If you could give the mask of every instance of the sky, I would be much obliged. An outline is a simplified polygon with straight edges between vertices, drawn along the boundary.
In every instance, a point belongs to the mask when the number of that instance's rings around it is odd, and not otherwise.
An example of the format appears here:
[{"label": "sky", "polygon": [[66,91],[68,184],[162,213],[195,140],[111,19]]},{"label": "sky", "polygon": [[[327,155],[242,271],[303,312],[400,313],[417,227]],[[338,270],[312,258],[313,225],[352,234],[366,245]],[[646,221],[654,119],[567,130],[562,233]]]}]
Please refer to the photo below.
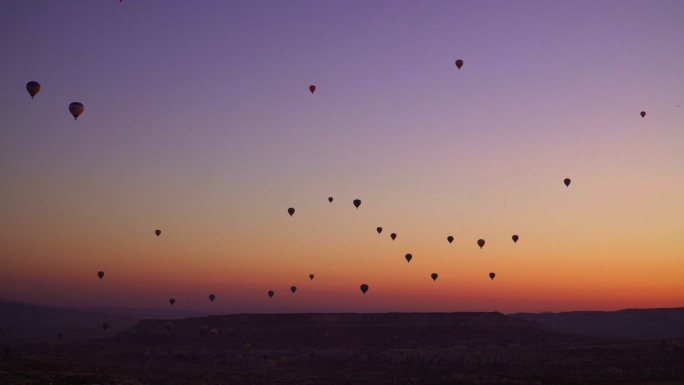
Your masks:
[{"label": "sky", "polygon": [[[684,306],[684,107],[684,1],[224,1],[50,1],[6,0],[0,6],[0,298],[57,306],[164,307],[173,296],[175,309],[215,313],[333,311],[356,312],[421,311],[561,311]],[[71,102],[83,102],[85,112],[75,120],[67,108]],[[28,81],[38,81],[42,88],[32,101],[25,87]]]}]

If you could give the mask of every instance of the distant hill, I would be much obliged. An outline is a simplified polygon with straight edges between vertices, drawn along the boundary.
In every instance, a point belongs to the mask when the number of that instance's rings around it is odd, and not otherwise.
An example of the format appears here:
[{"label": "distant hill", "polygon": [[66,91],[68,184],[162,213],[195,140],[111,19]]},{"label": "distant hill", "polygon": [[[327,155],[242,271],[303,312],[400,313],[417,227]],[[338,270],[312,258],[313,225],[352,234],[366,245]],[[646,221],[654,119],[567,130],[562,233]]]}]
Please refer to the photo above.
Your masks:
[{"label": "distant hill", "polygon": [[[4,300],[0,300],[0,341],[51,342],[58,342],[81,341],[96,339],[112,335],[118,332],[127,330],[137,322],[138,318],[122,315],[116,315],[50,307],[25,303]],[[109,328],[105,331],[102,327],[103,322],[109,323]]]},{"label": "distant hill", "polygon": [[579,311],[556,313],[518,313],[509,315],[514,318],[538,322],[556,331],[584,336],[589,336],[613,339],[630,340],[677,339],[684,339],[684,308],[664,308],[660,309],[629,309],[610,312],[592,311]]}]

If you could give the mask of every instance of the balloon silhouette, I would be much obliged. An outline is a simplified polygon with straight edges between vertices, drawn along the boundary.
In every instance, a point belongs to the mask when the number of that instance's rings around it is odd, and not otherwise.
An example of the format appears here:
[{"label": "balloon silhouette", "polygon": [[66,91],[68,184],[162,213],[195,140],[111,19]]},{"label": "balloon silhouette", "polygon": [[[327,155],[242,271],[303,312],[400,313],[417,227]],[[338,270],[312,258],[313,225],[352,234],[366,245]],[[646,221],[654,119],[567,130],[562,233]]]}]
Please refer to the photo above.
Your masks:
[{"label": "balloon silhouette", "polygon": [[433,273],[432,272],[431,277],[434,280],[432,281],[436,281],[437,277],[438,279],[438,275],[437,273]]},{"label": "balloon silhouette", "polygon": [[489,276],[492,281],[495,277],[495,273],[491,272],[490,274],[489,272]]},{"label": "balloon silhouette", "polygon": [[367,284],[362,284],[361,286],[360,284],[360,289],[364,295],[368,290],[368,288],[369,288]]},{"label": "balloon silhouette", "polygon": [[455,64],[459,70],[460,70],[464,63],[463,60],[459,59],[455,61]]},{"label": "balloon silhouette", "polygon": [[379,235],[382,231],[382,227],[377,227],[376,230],[378,233]]},{"label": "balloon silhouette", "polygon": [[166,323],[165,321],[165,328],[168,332],[169,331],[173,328],[173,323],[171,321],[167,321]]},{"label": "balloon silhouette", "polygon": [[214,301],[216,296],[214,294],[210,294],[209,297],[210,301],[214,302],[212,301]]},{"label": "balloon silhouette", "polygon": [[100,279],[102,279],[104,275],[104,272],[103,271],[99,271],[97,274]]},{"label": "balloon silhouette", "polygon": [[174,298],[170,298],[169,301],[169,303],[173,306],[175,304],[176,300]]},{"label": "balloon silhouette", "polygon": [[393,241],[395,240],[397,236],[396,233],[391,233],[391,234],[390,236]]},{"label": "balloon silhouette", "polygon": [[160,230],[155,230],[155,232],[156,236],[160,236],[161,232]]},{"label": "balloon silhouette", "polygon": [[353,202],[354,206],[358,209],[358,208],[361,204],[361,200],[359,199],[355,199]]},{"label": "balloon silhouette", "polygon": [[312,95],[316,90],[316,86],[314,85],[310,85],[309,87],[309,91],[311,92]]},{"label": "balloon silhouette", "polygon": [[566,186],[567,188],[570,184],[571,182],[571,179],[567,178],[565,180],[564,178],[564,183]]},{"label": "balloon silhouette", "polygon": [[295,209],[293,208],[288,208],[288,210],[287,210],[290,216],[291,216],[295,213]]},{"label": "balloon silhouette", "polygon": [[76,120],[84,111],[84,105],[78,102],[72,102],[69,106],[69,110],[72,115],[75,119]]},{"label": "balloon silhouette", "polygon": [[267,293],[270,299],[271,298],[272,298],[274,294],[274,291],[268,291],[268,293]]},{"label": "balloon silhouette", "polygon": [[408,253],[410,254],[406,254],[405,257],[406,261],[407,259],[407,263],[411,263],[410,262],[413,257],[412,258],[412,254]]},{"label": "balloon silhouette", "polygon": [[36,94],[40,91],[40,86],[39,82],[31,81],[27,83],[26,88],[32,99],[33,99]]},{"label": "balloon silhouette", "polygon": [[643,119],[646,115],[646,112],[645,111],[641,111],[640,114]]},{"label": "balloon silhouette", "polygon": [[109,327],[110,326],[108,322],[103,322],[102,326],[103,330],[105,330],[106,331]]},{"label": "balloon silhouette", "polygon": [[290,290],[291,290],[292,293],[295,293],[297,289],[296,286],[291,286]]},{"label": "balloon silhouette", "polygon": [[333,201],[333,197],[328,197],[328,200],[331,204]]},{"label": "balloon silhouette", "polygon": [[513,234],[512,239],[515,242],[513,243],[517,243],[517,242],[519,238],[519,236],[518,235],[514,235]]},{"label": "balloon silhouette", "polygon": [[485,241],[483,239],[479,239],[477,242],[478,246],[481,248],[483,248],[484,244],[485,246]]},{"label": "balloon silhouette", "polygon": [[310,274],[309,276],[310,280],[313,280],[314,278],[314,274]]},{"label": "balloon silhouette", "polygon": [[453,236],[448,236],[447,239],[450,244],[453,242],[454,238]]}]

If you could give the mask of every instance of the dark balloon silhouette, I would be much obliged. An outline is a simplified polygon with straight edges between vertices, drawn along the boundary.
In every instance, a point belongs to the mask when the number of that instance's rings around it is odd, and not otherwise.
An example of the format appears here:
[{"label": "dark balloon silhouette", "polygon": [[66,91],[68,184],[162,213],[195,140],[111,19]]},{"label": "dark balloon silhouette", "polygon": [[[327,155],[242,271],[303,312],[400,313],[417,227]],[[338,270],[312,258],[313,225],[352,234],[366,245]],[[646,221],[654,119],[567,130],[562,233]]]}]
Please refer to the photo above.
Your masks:
[{"label": "dark balloon silhouette", "polygon": [[570,184],[571,182],[571,179],[567,178],[565,180],[564,178],[564,183],[566,186],[567,188]]},{"label": "dark balloon silhouette", "polygon": [[314,85],[310,85],[309,87],[309,91],[313,94],[316,90],[316,86]]},{"label": "dark balloon silhouette", "polygon": [[35,95],[39,92],[41,87],[39,83],[34,81],[31,81],[27,83],[26,88],[32,99],[33,99]]},{"label": "dark balloon silhouette", "polygon": [[76,102],[72,102],[69,106],[69,110],[72,115],[75,119],[76,120],[84,111],[84,106],[82,103]]},{"label": "dark balloon silhouette", "polygon": [[489,272],[489,276],[492,281],[495,277],[496,276],[495,273],[491,272],[490,274]]},{"label": "dark balloon silhouette", "polygon": [[309,276],[310,280],[313,280],[314,278],[314,274],[310,274]]},{"label": "dark balloon silhouette", "polygon": [[360,289],[364,295],[368,290],[368,288],[369,288],[367,284],[362,284],[361,286],[360,284]]},{"label": "dark balloon silhouette", "polygon": [[359,199],[355,199],[353,202],[354,206],[358,209],[358,208],[361,204],[361,200]]},{"label": "dark balloon silhouette", "polygon": [[161,230],[155,230],[155,232],[156,236],[157,236],[159,237],[161,233]]},{"label": "dark balloon silhouette", "polygon": [[102,279],[104,275],[104,272],[103,271],[99,271],[97,274],[100,279]]},{"label": "dark balloon silhouette", "polygon": [[109,327],[110,326],[108,322],[104,322],[102,325],[103,330],[105,330],[106,331]]},{"label": "dark balloon silhouette", "polygon": [[646,112],[645,111],[641,111],[640,114],[643,119],[646,115]]},{"label": "dark balloon silhouette", "polygon": [[295,213],[295,209],[293,208],[288,208],[288,210],[287,210],[290,216],[291,216]]},{"label": "dark balloon silhouette", "polygon": [[481,239],[480,238],[477,242],[477,243],[480,248],[484,248],[483,247],[485,244],[485,240]]},{"label": "dark balloon silhouette", "polygon": [[213,301],[215,300],[216,296],[214,294],[210,294],[209,297],[210,301],[214,302]]},{"label": "dark balloon silhouette", "polygon": [[433,273],[432,272],[431,277],[434,280],[432,281],[436,281],[437,277],[438,279],[438,275],[437,273]]},{"label": "dark balloon silhouette", "polygon": [[396,233],[391,233],[390,237],[391,237],[392,240],[395,240],[397,236]]},{"label": "dark balloon silhouette", "polygon": [[409,262],[411,261],[413,257],[412,254],[408,253],[410,254],[406,254],[405,257],[406,261],[407,259],[407,263],[411,263]]},{"label": "dark balloon silhouette", "polygon": [[268,293],[267,293],[270,299],[271,298],[272,298],[274,294],[274,291],[268,291]]},{"label": "dark balloon silhouette", "polygon": [[293,294],[296,292],[297,288],[296,286],[291,286],[291,287],[290,289]]},{"label": "dark balloon silhouette", "polygon": [[376,230],[379,235],[382,231],[383,230],[382,227],[377,227]]},{"label": "dark balloon silhouette", "polygon": [[168,321],[163,325],[165,325],[165,329],[168,331],[170,331],[173,327],[173,322],[169,321]]},{"label": "dark balloon silhouette", "polygon": [[517,242],[519,238],[519,236],[518,235],[514,235],[513,234],[512,239],[515,242],[513,243],[517,243]]},{"label": "dark balloon silhouette", "polygon": [[453,242],[454,238],[453,236],[449,236],[448,235],[447,240],[450,244]]},{"label": "dark balloon silhouette", "polygon": [[175,304],[176,300],[174,298],[170,298],[169,301],[169,303],[173,306]]},{"label": "dark balloon silhouette", "polygon": [[463,60],[459,59],[455,61],[455,64],[459,70],[460,70],[464,63]]},{"label": "dark balloon silhouette", "polygon": [[328,200],[331,204],[333,201],[333,197],[328,197]]}]

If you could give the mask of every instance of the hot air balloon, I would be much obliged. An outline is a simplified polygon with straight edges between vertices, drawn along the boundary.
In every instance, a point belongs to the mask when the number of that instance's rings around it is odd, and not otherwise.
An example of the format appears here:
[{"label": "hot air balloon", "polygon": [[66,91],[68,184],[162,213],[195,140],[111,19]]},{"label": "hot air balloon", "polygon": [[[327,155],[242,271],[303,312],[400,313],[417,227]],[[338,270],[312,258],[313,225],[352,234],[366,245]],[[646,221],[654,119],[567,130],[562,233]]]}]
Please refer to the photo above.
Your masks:
[{"label": "hot air balloon", "polygon": [[314,85],[310,85],[309,87],[309,91],[313,94],[316,90],[316,86]]},{"label": "hot air balloon", "polygon": [[103,271],[99,271],[97,274],[100,279],[102,279],[104,275],[104,272]]},{"label": "hot air balloon", "polygon": [[297,288],[296,286],[291,286],[291,287],[290,289],[293,294],[296,292]]},{"label": "hot air balloon", "polygon": [[645,111],[641,111],[640,114],[643,119],[646,115],[646,112]]},{"label": "hot air balloon", "polygon": [[287,210],[290,216],[291,216],[295,213],[295,209],[293,208],[288,208],[288,210]]},{"label": "hot air balloon", "polygon": [[449,236],[448,235],[447,240],[450,244],[453,242],[454,238],[453,236]]},{"label": "hot air balloon", "polygon": [[310,274],[309,276],[310,280],[313,280],[314,278],[314,274]]},{"label": "hot air balloon", "polygon": [[41,87],[39,83],[35,81],[31,81],[26,84],[26,88],[32,99],[33,99],[35,95],[39,92]]},{"label": "hot air balloon", "polygon": [[106,331],[109,327],[110,326],[108,322],[104,322],[102,325],[103,330],[105,330]]},{"label": "hot air balloon", "polygon": [[485,243],[485,240],[481,239],[480,238],[477,242],[477,243],[480,248],[484,248],[483,247]]},{"label": "hot air balloon", "polygon": [[272,298],[274,294],[274,291],[268,291],[268,293],[267,293],[270,299],[271,298]]},{"label": "hot air balloon", "polygon": [[382,231],[382,227],[377,227],[376,230],[379,235]]},{"label": "hot air balloon", "polygon": [[397,236],[396,233],[391,233],[391,234],[390,236],[393,241],[395,240]]},{"label": "hot air balloon", "polygon": [[361,284],[360,287],[360,289],[364,295],[368,290],[368,288],[369,288],[367,284]]},{"label": "hot air balloon", "polygon": [[463,60],[459,59],[455,61],[455,64],[459,70],[460,70],[464,63]]},{"label": "hot air balloon", "polygon": [[407,259],[407,263],[411,263],[410,262],[413,257],[412,258],[412,254],[408,253],[410,254],[406,254],[405,257],[406,261]]},{"label": "hot air balloon", "polygon": [[209,297],[210,301],[214,302],[213,301],[215,300],[216,296],[214,294],[210,294]]},{"label": "hot air balloon", "polygon": [[513,234],[512,239],[515,242],[513,243],[517,243],[517,242],[519,238],[519,236],[518,235],[514,235]]},{"label": "hot air balloon", "polygon": [[328,200],[331,204],[333,201],[333,197],[328,197]]},{"label": "hot air balloon", "polygon": [[489,272],[489,276],[492,281],[495,277],[495,273],[491,272],[490,274]]},{"label": "hot air balloon", "polygon": [[216,329],[210,329],[208,333],[209,335],[214,337],[218,336],[218,330]]},{"label": "hot air balloon", "polygon": [[571,179],[567,178],[565,180],[564,178],[564,183],[566,186],[567,188],[570,184],[571,182]]},{"label": "hot air balloon", "polygon": [[359,199],[355,199],[353,202],[354,206],[358,209],[358,208],[361,204],[361,200]]},{"label": "hot air balloon", "polygon": [[156,236],[160,236],[161,232],[161,230],[155,230],[155,232]]},{"label": "hot air balloon", "polygon": [[173,328],[173,322],[169,321],[166,321],[164,325],[166,330],[169,331]]},{"label": "hot air balloon", "polygon": [[84,111],[84,106],[82,103],[78,102],[72,102],[69,106],[69,110],[72,115],[75,119],[76,120]]},{"label": "hot air balloon", "polygon": [[432,272],[431,277],[434,280],[432,281],[436,281],[437,277],[438,279],[438,275],[437,273],[433,273]]},{"label": "hot air balloon", "polygon": [[173,306],[175,304],[176,300],[174,298],[170,298],[169,301],[169,303]]}]

